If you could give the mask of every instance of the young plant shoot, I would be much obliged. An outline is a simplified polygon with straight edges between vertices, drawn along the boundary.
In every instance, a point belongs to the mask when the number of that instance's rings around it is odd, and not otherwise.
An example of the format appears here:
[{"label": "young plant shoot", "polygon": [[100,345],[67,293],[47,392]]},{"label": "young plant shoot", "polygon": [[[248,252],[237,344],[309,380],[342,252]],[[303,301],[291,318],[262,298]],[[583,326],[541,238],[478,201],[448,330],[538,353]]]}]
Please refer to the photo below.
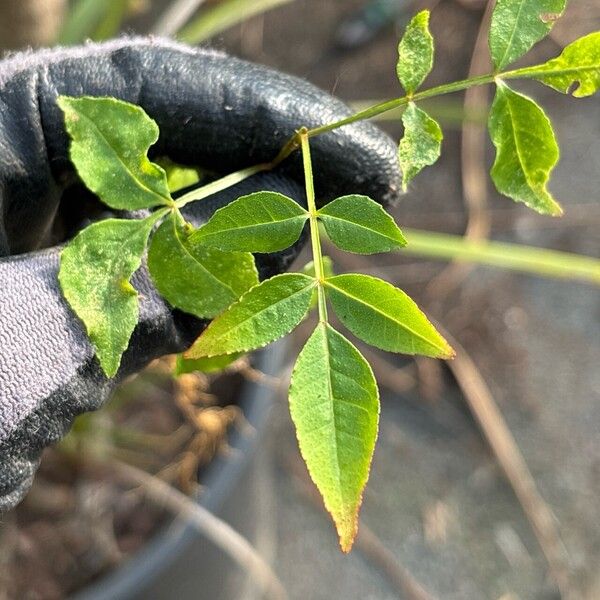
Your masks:
[{"label": "young plant shoot", "polygon": [[[115,376],[138,319],[138,293],[130,282],[148,248],[148,269],[158,291],[171,306],[212,321],[187,352],[177,360],[177,373],[224,368],[245,352],[260,348],[290,333],[314,309],[318,314],[318,323],[296,359],[289,390],[290,409],[303,459],[335,524],[343,552],[350,551],[357,532],[359,509],[378,435],[379,393],[371,367],[355,346],[329,322],[329,310],[359,340],[386,351],[448,359],[454,351],[405,292],[378,278],[360,274],[334,274],[329,259],[322,256],[321,233],[343,251],[366,254],[400,251],[407,243],[399,227],[381,205],[362,195],[346,195],[317,209],[310,149],[310,138],[402,106],[404,133],[397,150],[405,187],[425,168],[440,157],[443,137],[440,125],[418,105],[420,100],[489,83],[497,88],[488,118],[489,134],[497,153],[490,174],[499,192],[543,214],[558,216],[563,211],[546,187],[560,153],[551,123],[542,108],[532,99],[510,87],[510,80],[531,79],[578,98],[593,95],[600,86],[600,32],[592,33],[568,45],[559,56],[543,64],[512,70],[505,69],[546,36],[564,9],[565,0],[498,0],[491,21],[489,44],[494,71],[486,75],[422,90],[434,62],[434,40],[429,30],[429,11],[422,11],[413,18],[399,44],[398,78],[407,95],[378,104],[344,119],[309,130],[301,126],[272,163],[252,166],[196,189],[175,201],[171,195],[165,169],[149,160],[146,152],[158,140],[158,127],[141,108],[113,98],[65,97],[58,98],[71,139],[70,156],[83,182],[110,208],[127,210],[152,209],[145,219],[111,219],[92,224],[78,234],[62,252],[59,279],[65,298],[83,322],[106,376]],[[308,209],[283,194],[267,191],[246,195],[220,209],[199,229],[184,221],[180,208],[239,182],[260,171],[271,169],[296,150],[302,153]],[[297,241],[308,222],[313,261],[299,272],[281,274],[260,282],[252,254],[285,250]]]}]

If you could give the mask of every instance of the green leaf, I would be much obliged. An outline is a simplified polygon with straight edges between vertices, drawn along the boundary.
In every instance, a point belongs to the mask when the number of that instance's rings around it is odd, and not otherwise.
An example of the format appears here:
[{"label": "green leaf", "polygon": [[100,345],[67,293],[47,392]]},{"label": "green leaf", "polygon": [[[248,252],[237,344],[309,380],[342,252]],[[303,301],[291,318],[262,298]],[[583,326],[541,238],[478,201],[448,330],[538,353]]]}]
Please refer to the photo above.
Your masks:
[{"label": "green leaf", "polygon": [[249,253],[226,253],[216,249],[192,244],[186,227],[180,217],[172,213],[157,230],[152,239],[148,255],[148,267],[153,280],[159,292],[172,306],[201,318],[212,318],[224,310],[245,292],[258,283],[258,277],[253,256]]},{"label": "green leaf", "polygon": [[556,216],[562,214],[562,209],[547,190],[547,184],[551,172],[559,158],[559,150],[550,121],[541,108],[531,99],[512,90],[502,82],[498,82],[496,93],[490,112],[488,125],[491,137],[496,149],[496,156],[491,175],[497,189],[501,193],[527,205],[538,212]]},{"label": "green leaf", "polygon": [[435,163],[441,154],[441,143],[443,139],[443,134],[439,124],[424,111],[416,106],[413,102],[409,103],[401,118],[404,126],[404,135],[399,144],[398,156],[403,176],[403,187],[405,192],[409,182],[424,168]]},{"label": "green leaf", "polygon": [[66,128],[72,139],[70,150],[71,159],[85,185],[100,197],[103,202],[114,209],[134,210],[172,203],[164,170],[147,159],[147,151],[158,139],[158,126],[140,107],[113,98],[73,97],[60,96],[57,101],[65,116]]},{"label": "green leaf", "polygon": [[360,195],[349,195],[335,199],[318,211],[318,215],[323,224],[328,236],[335,245],[345,251],[363,254],[370,254],[390,251],[405,246],[406,242],[400,230],[390,215],[380,205],[366,196]]},{"label": "green leaf", "polygon": [[222,371],[241,357],[243,353],[235,353],[227,355],[221,355],[208,358],[192,359],[187,359],[181,354],[177,355],[175,367],[175,375],[178,376],[183,374],[196,372],[211,373]]},{"label": "green leaf", "polygon": [[123,353],[127,347],[132,333],[138,320],[138,294],[130,282],[130,278],[139,267],[151,229],[164,213],[160,211],[143,220],[130,220],[110,219],[95,223],[80,232],[62,251],[58,278],[65,298],[86,327],[89,338],[95,346],[100,363],[107,376],[112,377],[117,373]]},{"label": "green leaf", "polygon": [[[322,257],[323,270],[325,277],[330,277],[335,275],[333,264],[333,260],[327,255],[323,255]],[[314,261],[310,261],[302,267],[302,273],[311,277],[314,278],[316,277],[316,273],[314,263]]]},{"label": "green leaf", "polygon": [[381,349],[413,355],[417,354],[441,358],[449,358],[453,356],[453,350],[409,296],[386,281],[365,275],[355,274],[343,274],[325,280],[326,292],[340,321],[355,335],[362,340]]},{"label": "green leaf", "polygon": [[574,97],[582,97],[591,96],[600,89],[600,32],[594,32],[577,40],[565,47],[560,55],[544,64],[526,69],[528,74],[534,74],[535,78],[547,85],[565,94],[571,93]]},{"label": "green leaf", "polygon": [[497,0],[492,16],[489,35],[489,45],[493,63],[498,70],[515,61],[531,49],[533,45],[545,37],[551,30],[555,21],[562,15],[566,5],[566,0]]},{"label": "green leaf", "polygon": [[397,63],[397,75],[400,82],[409,95],[418,89],[432,69],[434,53],[434,41],[429,29],[429,18],[430,14],[427,9],[416,14],[409,23],[398,47],[399,59]]},{"label": "green leaf", "polygon": [[174,162],[167,158],[162,157],[155,162],[165,171],[169,190],[173,193],[197,184],[201,180],[201,175],[198,168],[185,166]]},{"label": "green leaf", "polygon": [[320,322],[298,357],[293,371],[289,395],[291,417],[295,425],[301,453],[307,465],[310,475],[323,497],[325,506],[332,516],[338,532],[341,547],[344,552],[350,552],[358,527],[358,516],[364,488],[367,482],[378,429],[379,411],[379,398],[377,386],[370,366],[355,347],[328,324]]},{"label": "green leaf", "polygon": [[279,193],[266,191],[261,191],[240,198],[215,212],[209,221],[194,234],[193,241],[226,251],[248,251],[264,253],[279,251],[289,247],[300,237],[305,222],[309,214],[295,201]]},{"label": "green leaf", "polygon": [[303,274],[292,273],[279,275],[265,281],[250,290],[211,323],[184,356],[189,359],[208,357],[237,352],[244,352],[262,347],[288,333],[297,326],[309,310],[312,293],[317,283],[314,279]]}]

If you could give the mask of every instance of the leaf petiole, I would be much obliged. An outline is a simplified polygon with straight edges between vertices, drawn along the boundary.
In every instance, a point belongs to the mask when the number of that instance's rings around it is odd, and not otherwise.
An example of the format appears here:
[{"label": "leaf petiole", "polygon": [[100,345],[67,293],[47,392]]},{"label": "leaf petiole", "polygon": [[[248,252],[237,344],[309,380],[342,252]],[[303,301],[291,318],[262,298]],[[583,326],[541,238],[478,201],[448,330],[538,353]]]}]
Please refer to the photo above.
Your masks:
[{"label": "leaf petiole", "polygon": [[[389,111],[405,106],[411,101],[415,102],[455,92],[462,91],[475,86],[493,83],[497,80],[518,79],[537,79],[541,75],[539,70],[544,64],[540,64],[503,72],[492,73],[432,87],[415,93],[410,96],[405,96],[384,101],[366,108],[341,120],[308,130],[307,135],[311,138],[319,135],[359,121],[367,120]],[[567,72],[571,73],[574,69],[557,68],[544,71],[543,75],[547,77],[563,75]],[[585,66],[577,69],[580,71],[593,70],[593,66]]]},{"label": "leaf petiole", "polygon": [[274,163],[263,163],[239,170],[205,185],[199,187],[187,193],[176,200],[174,205],[179,209],[191,202],[204,199],[205,198],[229,188],[260,172],[269,170],[273,168]]},{"label": "leaf petiole", "polygon": [[315,272],[317,283],[318,304],[319,318],[320,322],[324,323],[328,322],[327,310],[325,292],[323,286],[325,280],[324,269],[319,230],[318,216],[315,199],[314,186],[308,131],[305,127],[298,131],[302,153],[305,178],[305,185],[309,215],[309,219],[311,242]]}]

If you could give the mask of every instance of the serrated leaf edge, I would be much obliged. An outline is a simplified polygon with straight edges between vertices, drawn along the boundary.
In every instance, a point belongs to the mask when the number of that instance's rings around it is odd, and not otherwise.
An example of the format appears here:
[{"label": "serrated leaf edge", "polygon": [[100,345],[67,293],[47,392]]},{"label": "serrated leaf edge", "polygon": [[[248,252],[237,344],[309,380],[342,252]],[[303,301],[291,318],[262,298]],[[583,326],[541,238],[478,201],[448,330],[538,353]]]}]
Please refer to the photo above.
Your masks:
[{"label": "serrated leaf edge", "polygon": [[[231,352],[217,352],[193,356],[189,354],[201,338],[204,332],[200,336],[188,350],[183,353],[184,358],[189,359],[210,358],[222,355],[229,355],[238,352],[244,353],[262,348],[282,338],[293,330],[298,324],[298,323],[289,330],[257,346],[247,346],[241,347]],[[276,278],[280,278],[289,275],[300,275],[310,280],[312,279],[311,284],[295,292],[286,299],[305,291],[308,288],[315,288],[319,282],[307,275],[300,273],[283,273],[270,278],[259,283],[248,290],[235,302],[227,309],[212,321],[208,326],[205,331],[209,329],[211,325],[228,312],[233,306],[242,302],[245,296],[267,281],[271,281]],[[261,312],[281,302],[280,301],[264,308]],[[308,307],[303,317],[310,311],[310,301]],[[235,325],[239,325],[253,317],[250,317]]]},{"label": "serrated leaf edge", "polygon": [[[117,159],[123,166],[125,170],[131,177],[142,189],[161,201],[156,204],[150,205],[148,208],[159,205],[168,206],[173,206],[173,199],[169,196],[164,196],[149,188],[133,174],[98,127],[93,120],[88,117],[84,114],[77,113],[77,118],[83,117],[87,122],[91,124],[105,142],[114,152]],[[166,173],[161,166],[151,161],[147,155],[148,149],[158,141],[159,135],[159,129],[157,123],[144,112],[154,130],[155,135],[154,140],[148,147],[144,155],[152,165],[164,175],[166,181]],[[102,97],[87,96],[73,97],[61,95],[57,98],[57,102],[64,114],[65,122],[69,119],[67,112],[63,107],[64,99],[68,106],[71,100],[88,99],[96,100]],[[110,97],[105,97],[122,104],[129,104],[129,103]],[[69,146],[69,155],[74,165],[75,163],[71,154],[71,143]],[[70,140],[75,141],[74,139],[69,132]],[[110,206],[110,205],[101,198],[102,202]],[[94,192],[97,190],[90,189]],[[70,106],[69,109],[74,110]]]},{"label": "serrated leaf edge", "polygon": [[[331,283],[332,279],[345,276],[343,274],[329,278],[324,281],[324,286],[332,288],[344,295],[378,313],[387,319],[393,321],[410,334],[420,339],[428,345],[433,348],[440,351],[439,358],[451,358],[456,354],[452,348],[429,320],[423,311],[421,312],[427,321],[445,343],[445,347],[440,347],[433,343],[425,337],[415,331],[405,324],[392,318],[387,314],[382,312],[377,308],[369,304],[362,299],[353,295]],[[403,292],[390,283],[382,279],[366,275],[363,275],[363,277],[374,279],[385,284],[395,291],[399,291]],[[409,296],[405,294],[408,299],[414,302]],[[409,354],[406,351],[401,354]],[[365,342],[373,345],[371,342]]]}]

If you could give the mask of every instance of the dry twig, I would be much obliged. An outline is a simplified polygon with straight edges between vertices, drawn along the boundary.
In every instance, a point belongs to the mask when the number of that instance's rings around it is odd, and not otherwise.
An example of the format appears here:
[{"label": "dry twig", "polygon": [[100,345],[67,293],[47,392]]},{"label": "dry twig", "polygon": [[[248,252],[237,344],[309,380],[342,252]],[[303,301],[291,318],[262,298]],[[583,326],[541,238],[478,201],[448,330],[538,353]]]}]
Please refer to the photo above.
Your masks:
[{"label": "dry twig", "polygon": [[229,556],[254,579],[261,590],[270,598],[280,600],[287,598],[284,587],[271,568],[252,546],[249,541],[237,532],[228,524],[165,482],[141,470],[121,462],[113,461],[111,467],[121,479],[130,484],[141,486],[148,497],[158,504],[163,505],[174,513],[186,518],[201,533]]},{"label": "dry twig", "polygon": [[[468,211],[468,221],[464,237],[469,240],[481,240],[488,237],[490,230],[490,217],[487,211],[487,176],[485,166],[485,128],[480,124],[465,119],[462,127],[461,172],[464,201]],[[453,262],[446,266],[427,286],[426,294],[438,303],[447,296],[464,280],[474,267],[472,264]],[[469,69],[468,78],[484,72],[489,66],[488,52],[486,51],[487,33],[495,0],[489,0],[479,28]],[[486,86],[475,86],[465,91],[464,106],[464,114],[470,114],[487,105],[488,93]]]},{"label": "dry twig", "polygon": [[563,598],[569,598],[570,587],[567,555],[556,526],[556,518],[538,491],[532,475],[487,385],[474,362],[462,346],[436,322],[436,326],[454,348],[457,356],[447,363],[454,375],[468,405],[490,446],[494,455],[515,493],[530,523],[549,566],[550,575],[558,587]]}]

